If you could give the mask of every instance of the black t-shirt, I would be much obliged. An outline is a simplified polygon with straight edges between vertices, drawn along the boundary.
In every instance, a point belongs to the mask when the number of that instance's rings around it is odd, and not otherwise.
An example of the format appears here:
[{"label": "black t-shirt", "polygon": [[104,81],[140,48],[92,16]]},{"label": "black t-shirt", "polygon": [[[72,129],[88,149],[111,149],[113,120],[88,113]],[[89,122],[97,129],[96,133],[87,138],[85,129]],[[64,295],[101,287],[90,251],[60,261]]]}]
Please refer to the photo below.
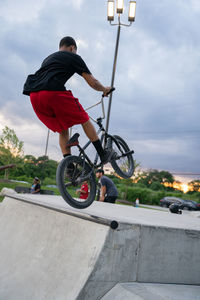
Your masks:
[{"label": "black t-shirt", "polygon": [[80,76],[84,72],[91,74],[91,73],[82,58],[78,55],[74,53],[66,51],[59,51],[52,54],[45,59],[42,64],[40,69],[34,74],[28,76],[23,89],[23,94],[30,95],[30,92],[38,91],[42,90],[59,91],[65,91],[66,89],[64,85],[74,73],[78,73]]},{"label": "black t-shirt", "polygon": [[35,188],[35,191],[39,189],[40,190],[41,189],[41,185],[38,183],[36,184],[34,190]]}]

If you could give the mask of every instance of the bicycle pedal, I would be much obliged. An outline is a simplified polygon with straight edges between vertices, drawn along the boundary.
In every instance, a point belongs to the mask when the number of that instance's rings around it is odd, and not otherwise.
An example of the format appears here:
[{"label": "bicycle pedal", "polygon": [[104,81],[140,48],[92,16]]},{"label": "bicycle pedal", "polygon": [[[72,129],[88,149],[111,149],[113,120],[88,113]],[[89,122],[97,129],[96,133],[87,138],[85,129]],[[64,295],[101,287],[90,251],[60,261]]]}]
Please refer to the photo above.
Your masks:
[{"label": "bicycle pedal", "polygon": [[74,146],[77,146],[79,143],[78,139],[80,135],[79,133],[75,133],[69,140],[66,145],[66,148],[70,148]]}]

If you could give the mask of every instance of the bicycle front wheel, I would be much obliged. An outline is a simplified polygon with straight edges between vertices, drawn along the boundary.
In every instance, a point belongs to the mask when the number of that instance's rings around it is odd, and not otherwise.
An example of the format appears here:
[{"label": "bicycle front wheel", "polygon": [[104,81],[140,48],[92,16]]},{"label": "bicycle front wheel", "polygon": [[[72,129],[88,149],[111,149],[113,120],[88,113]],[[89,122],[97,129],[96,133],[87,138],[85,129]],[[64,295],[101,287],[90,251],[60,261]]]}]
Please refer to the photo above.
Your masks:
[{"label": "bicycle front wheel", "polygon": [[113,168],[119,176],[124,178],[127,179],[131,177],[133,175],[134,171],[134,162],[132,154],[128,146],[124,140],[119,136],[115,135],[109,137],[107,142],[107,146],[108,148],[112,148],[115,152],[114,157],[110,162]]},{"label": "bicycle front wheel", "polygon": [[56,176],[57,185],[62,196],[65,201],[70,205],[75,208],[83,209],[91,205],[95,198],[96,194],[96,179],[94,173],[92,169],[85,160],[80,157],[76,156],[67,156],[62,160],[58,166]]}]

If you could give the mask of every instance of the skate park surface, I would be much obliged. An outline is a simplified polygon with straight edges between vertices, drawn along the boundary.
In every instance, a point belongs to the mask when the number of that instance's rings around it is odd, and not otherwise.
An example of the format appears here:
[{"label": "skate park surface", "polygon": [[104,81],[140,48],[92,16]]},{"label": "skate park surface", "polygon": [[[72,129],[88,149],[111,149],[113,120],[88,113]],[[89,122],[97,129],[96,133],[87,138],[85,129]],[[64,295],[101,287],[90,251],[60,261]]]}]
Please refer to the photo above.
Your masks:
[{"label": "skate park surface", "polygon": [[155,300],[200,299],[200,219],[194,215],[178,215],[167,212],[107,203],[95,202],[86,209],[80,210],[70,207],[60,196],[19,194],[7,194],[0,206],[0,236],[1,240],[0,255],[0,299],[4,300],[45,300],[61,299],[74,300],[95,300],[99,299],[108,300],[114,299],[119,300],[125,299],[148,300]]}]

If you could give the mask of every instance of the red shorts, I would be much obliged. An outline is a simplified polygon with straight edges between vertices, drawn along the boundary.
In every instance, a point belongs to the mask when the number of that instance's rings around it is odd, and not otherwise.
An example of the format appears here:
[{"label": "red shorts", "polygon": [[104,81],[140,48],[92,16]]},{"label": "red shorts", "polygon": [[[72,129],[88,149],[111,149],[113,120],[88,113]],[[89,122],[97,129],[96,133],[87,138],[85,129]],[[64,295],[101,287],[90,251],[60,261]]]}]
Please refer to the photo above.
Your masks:
[{"label": "red shorts", "polygon": [[39,119],[50,129],[55,132],[60,132],[66,130],[74,125],[78,124],[82,124],[88,121],[90,116],[85,112],[78,99],[73,97],[72,91],[39,91],[37,92],[32,92],[30,95],[30,99],[34,110]]}]

